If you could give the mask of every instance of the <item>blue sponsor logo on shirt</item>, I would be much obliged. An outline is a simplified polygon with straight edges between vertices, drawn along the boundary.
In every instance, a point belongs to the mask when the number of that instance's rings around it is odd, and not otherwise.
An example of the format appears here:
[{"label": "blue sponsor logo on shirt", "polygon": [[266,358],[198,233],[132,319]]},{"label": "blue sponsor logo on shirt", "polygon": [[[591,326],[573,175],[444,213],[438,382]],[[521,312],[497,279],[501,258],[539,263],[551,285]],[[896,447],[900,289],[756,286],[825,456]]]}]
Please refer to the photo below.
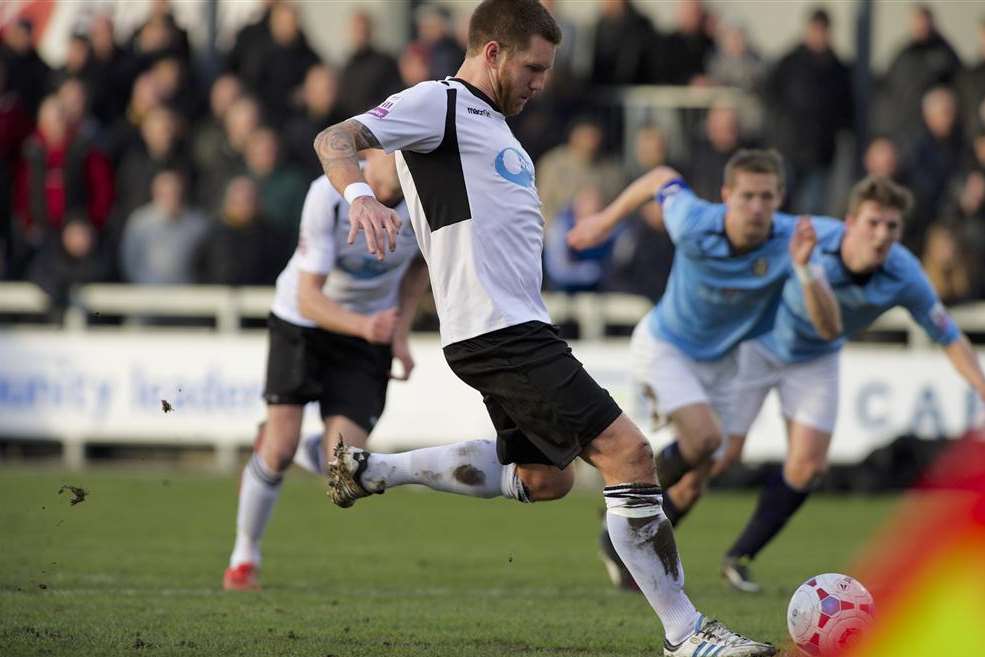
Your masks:
[{"label": "blue sponsor logo on shirt", "polygon": [[523,153],[516,148],[508,147],[499,152],[495,161],[495,169],[500,176],[509,181],[522,187],[532,187],[534,178],[532,165]]}]

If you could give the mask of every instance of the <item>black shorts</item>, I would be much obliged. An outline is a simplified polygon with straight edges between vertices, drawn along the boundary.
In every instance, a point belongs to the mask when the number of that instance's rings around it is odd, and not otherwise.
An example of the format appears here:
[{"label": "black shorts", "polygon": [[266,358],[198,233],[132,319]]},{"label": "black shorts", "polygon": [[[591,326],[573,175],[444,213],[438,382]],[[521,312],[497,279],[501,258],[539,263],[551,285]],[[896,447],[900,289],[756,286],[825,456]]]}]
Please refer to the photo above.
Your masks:
[{"label": "black shorts", "polygon": [[318,400],[322,418],[337,415],[344,416],[370,433],[383,412],[392,360],[392,351],[388,345],[374,345],[358,337],[331,332],[319,328],[299,326],[271,314],[268,319],[269,343],[264,399],[269,404],[303,405]]},{"label": "black shorts", "polygon": [[497,432],[497,452],[500,463],[549,464],[564,469],[593,440],[618,418],[622,411],[606,390],[599,386],[572,354],[566,342],[559,337],[557,328],[542,322],[531,321],[452,344],[444,348],[445,357],[453,372],[466,383],[480,392]]}]

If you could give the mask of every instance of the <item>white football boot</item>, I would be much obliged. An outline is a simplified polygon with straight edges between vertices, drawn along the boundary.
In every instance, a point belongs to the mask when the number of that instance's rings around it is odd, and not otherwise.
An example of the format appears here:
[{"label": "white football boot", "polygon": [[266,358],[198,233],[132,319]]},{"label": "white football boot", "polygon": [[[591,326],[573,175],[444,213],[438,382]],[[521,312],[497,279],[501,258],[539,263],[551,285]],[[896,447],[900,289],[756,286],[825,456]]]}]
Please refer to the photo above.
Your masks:
[{"label": "white football boot", "polygon": [[702,616],[699,621],[696,632],[676,646],[664,642],[664,657],[770,657],[778,651],[772,644],[756,642],[732,631],[719,621],[708,619]]}]

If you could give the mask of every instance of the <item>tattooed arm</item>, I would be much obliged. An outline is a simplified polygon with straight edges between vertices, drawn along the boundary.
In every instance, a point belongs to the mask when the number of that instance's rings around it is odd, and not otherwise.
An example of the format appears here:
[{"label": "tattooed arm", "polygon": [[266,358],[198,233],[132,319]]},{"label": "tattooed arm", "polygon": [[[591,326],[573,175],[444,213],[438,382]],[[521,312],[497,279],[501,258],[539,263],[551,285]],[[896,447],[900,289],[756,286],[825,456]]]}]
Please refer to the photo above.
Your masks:
[{"label": "tattooed arm", "polygon": [[[381,148],[380,143],[369,129],[353,118],[325,129],[315,137],[314,147],[327,177],[338,192],[343,195],[347,187],[354,183],[366,183],[360,170],[357,151],[370,148]],[[391,209],[378,202],[373,196],[366,195],[355,198],[351,205],[349,215],[351,227],[348,238],[349,244],[353,243],[359,231],[365,231],[368,252],[382,261],[386,252],[384,241],[388,242],[390,251],[394,251],[401,222],[399,216]]]}]

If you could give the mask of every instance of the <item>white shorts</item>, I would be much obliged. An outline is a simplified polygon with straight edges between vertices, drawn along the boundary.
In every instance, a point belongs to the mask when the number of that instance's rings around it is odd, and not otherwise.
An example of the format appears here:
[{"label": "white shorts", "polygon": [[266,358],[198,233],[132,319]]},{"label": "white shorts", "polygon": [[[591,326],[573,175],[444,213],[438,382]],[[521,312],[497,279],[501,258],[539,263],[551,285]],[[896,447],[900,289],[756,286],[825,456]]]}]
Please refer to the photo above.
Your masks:
[{"label": "white shorts", "polygon": [[724,426],[731,413],[734,393],[733,387],[737,369],[736,350],[715,361],[696,361],[688,356],[671,343],[654,337],[648,327],[646,316],[635,328],[631,340],[631,351],[634,365],[633,378],[643,408],[640,416],[653,418],[655,424],[666,422],[670,414],[687,405],[702,403],[710,405]]},{"label": "white shorts", "polygon": [[753,424],[768,393],[773,388],[777,389],[782,414],[786,419],[830,434],[834,430],[838,409],[840,351],[799,363],[787,364],[778,360],[766,349],[755,341],[748,341],[741,344],[738,350],[738,376],[735,388],[735,412],[730,416],[726,425],[731,435],[746,435]]}]

